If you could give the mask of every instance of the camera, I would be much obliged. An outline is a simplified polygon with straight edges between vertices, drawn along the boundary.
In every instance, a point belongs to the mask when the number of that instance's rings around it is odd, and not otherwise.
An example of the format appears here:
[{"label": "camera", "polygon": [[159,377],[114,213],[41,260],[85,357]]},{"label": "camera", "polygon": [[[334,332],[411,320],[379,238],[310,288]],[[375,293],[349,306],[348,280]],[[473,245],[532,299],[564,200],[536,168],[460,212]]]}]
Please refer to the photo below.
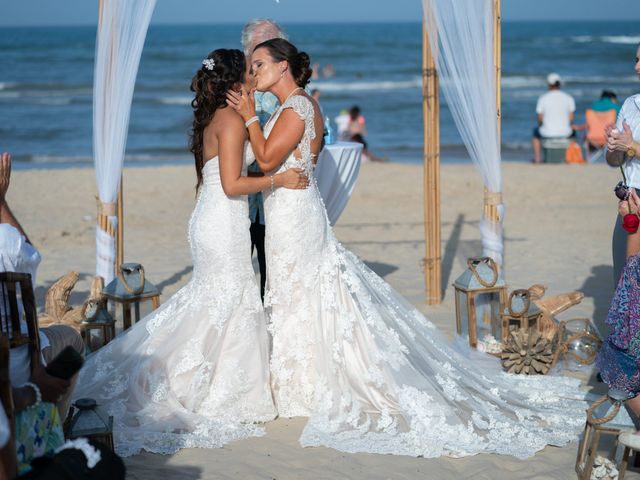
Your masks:
[{"label": "camera", "polygon": [[623,200],[627,200],[629,196],[630,192],[629,191],[629,187],[625,185],[623,181],[621,181],[614,187],[614,192],[618,199]]}]

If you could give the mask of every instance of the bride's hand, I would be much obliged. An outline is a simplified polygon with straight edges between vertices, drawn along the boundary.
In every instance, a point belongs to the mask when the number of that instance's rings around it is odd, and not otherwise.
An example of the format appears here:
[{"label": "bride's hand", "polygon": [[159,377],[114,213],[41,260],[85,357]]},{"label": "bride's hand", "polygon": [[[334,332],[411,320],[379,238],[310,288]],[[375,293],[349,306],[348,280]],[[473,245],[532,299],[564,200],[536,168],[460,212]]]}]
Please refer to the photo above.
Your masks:
[{"label": "bride's hand", "polygon": [[226,103],[238,113],[242,117],[245,122],[255,116],[255,104],[254,95],[255,89],[252,89],[248,92],[243,86],[239,93],[233,90],[228,90],[226,96]]},{"label": "bride's hand", "polygon": [[277,186],[286,188],[291,189],[306,189],[309,185],[309,179],[307,175],[305,170],[300,168],[291,168],[286,171],[282,173],[276,175]]}]

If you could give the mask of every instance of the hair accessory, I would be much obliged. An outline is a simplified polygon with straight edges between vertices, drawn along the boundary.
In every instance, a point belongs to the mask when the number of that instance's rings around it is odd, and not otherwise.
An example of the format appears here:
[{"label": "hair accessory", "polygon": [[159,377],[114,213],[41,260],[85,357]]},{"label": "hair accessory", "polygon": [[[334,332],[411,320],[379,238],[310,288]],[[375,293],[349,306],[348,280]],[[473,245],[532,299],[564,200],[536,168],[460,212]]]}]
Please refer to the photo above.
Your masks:
[{"label": "hair accessory", "polygon": [[247,128],[253,123],[259,121],[259,117],[256,115],[255,115],[249,119],[245,123],[245,127]]},{"label": "hair accessory", "polygon": [[213,70],[215,65],[215,61],[213,59],[207,58],[202,61],[202,65],[203,65],[205,69],[212,71]]}]

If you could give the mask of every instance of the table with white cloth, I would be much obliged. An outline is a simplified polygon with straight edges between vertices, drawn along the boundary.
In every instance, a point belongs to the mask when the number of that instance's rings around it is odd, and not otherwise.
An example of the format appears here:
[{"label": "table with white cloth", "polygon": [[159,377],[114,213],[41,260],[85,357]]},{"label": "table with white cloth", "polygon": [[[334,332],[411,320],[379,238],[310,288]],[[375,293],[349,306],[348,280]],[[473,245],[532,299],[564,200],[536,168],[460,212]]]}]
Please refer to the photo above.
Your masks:
[{"label": "table with white cloth", "polygon": [[339,142],[325,146],[319,154],[315,170],[315,177],[328,214],[329,221],[333,226],[344,209],[353,191],[360,167],[363,145],[355,142]]}]

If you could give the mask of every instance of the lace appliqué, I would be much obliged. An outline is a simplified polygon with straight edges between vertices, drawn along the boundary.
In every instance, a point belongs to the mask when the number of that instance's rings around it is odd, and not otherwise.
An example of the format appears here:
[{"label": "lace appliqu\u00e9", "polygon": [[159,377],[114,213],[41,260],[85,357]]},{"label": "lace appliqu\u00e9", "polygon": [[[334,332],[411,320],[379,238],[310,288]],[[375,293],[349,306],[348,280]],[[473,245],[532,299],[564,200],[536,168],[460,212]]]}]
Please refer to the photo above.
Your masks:
[{"label": "lace appliqu\u00e9", "polygon": [[[558,378],[526,378],[478,370],[449,347],[449,342],[428,320],[353,254],[344,248],[333,235],[320,194],[314,183],[306,190],[279,190],[265,199],[266,229],[266,253],[268,269],[266,304],[273,341],[271,364],[273,392],[281,416],[307,415],[309,419],[300,439],[302,446],[325,446],[348,452],[363,452],[435,457],[443,455],[462,456],[490,452],[527,458],[548,444],[562,445],[576,438],[584,423],[585,402],[577,380]],[[290,155],[279,169],[311,165],[310,140],[314,136],[313,105],[305,96],[295,96],[286,102],[282,108],[292,108],[305,121],[305,131],[298,147],[302,159]],[[267,136],[278,116],[264,129]]]},{"label": "lace appliqu\u00e9", "polygon": [[[207,161],[203,170],[203,181],[194,210],[189,222],[188,234],[194,266],[192,279],[157,310],[88,358],[80,374],[74,397],[93,397],[114,419],[114,439],[116,451],[123,456],[136,454],[142,449],[157,453],[173,453],[182,448],[217,448],[235,440],[264,434],[264,429],[255,423],[274,419],[276,413],[271,394],[268,366],[268,339],[263,309],[251,262],[247,197],[229,198],[224,193],[220,183],[218,158]],[[251,154],[247,148],[244,165],[251,163]]]}]

